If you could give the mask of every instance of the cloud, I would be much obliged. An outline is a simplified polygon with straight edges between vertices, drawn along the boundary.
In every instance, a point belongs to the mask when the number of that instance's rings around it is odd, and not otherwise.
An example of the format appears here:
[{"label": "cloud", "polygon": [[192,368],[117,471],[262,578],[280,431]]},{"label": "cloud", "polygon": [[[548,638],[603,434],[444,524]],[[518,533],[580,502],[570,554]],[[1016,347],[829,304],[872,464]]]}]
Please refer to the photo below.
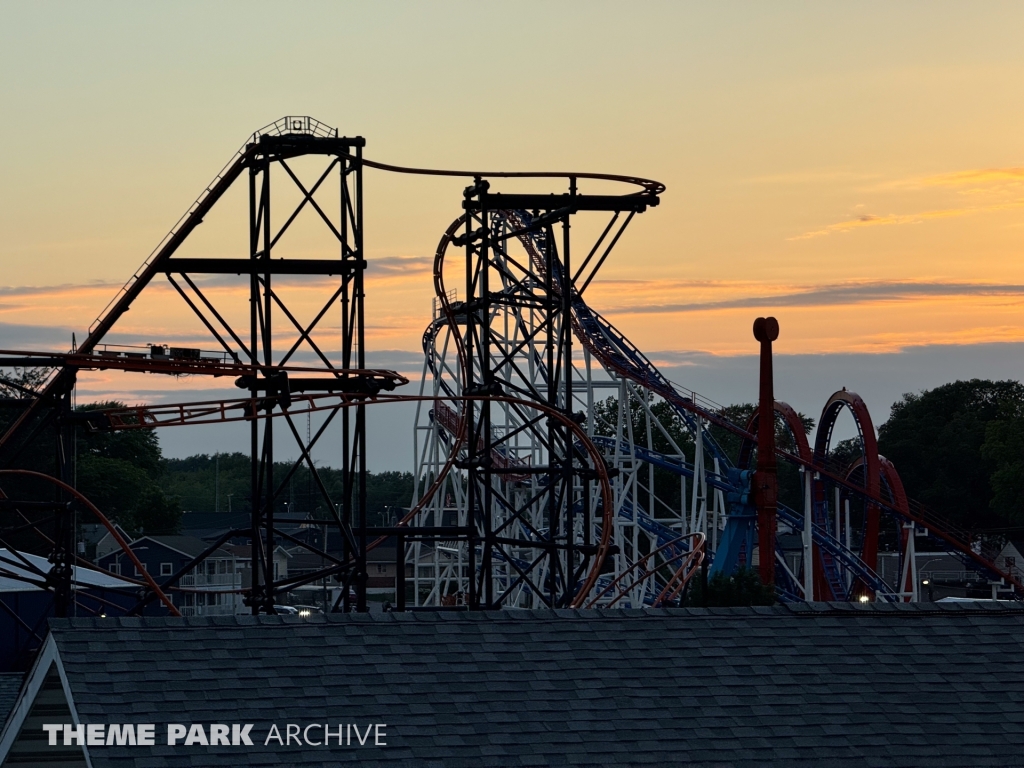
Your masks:
[{"label": "cloud", "polygon": [[116,291],[121,287],[122,283],[88,283],[81,285],[68,283],[57,286],[0,286],[0,296],[51,296],[76,291]]},{"label": "cloud", "polygon": [[372,277],[410,277],[414,276],[418,278],[425,274],[432,273],[434,260],[433,256],[387,256],[367,259],[367,274]]},{"label": "cloud", "polygon": [[1009,167],[1005,168],[996,168],[974,169],[930,176],[919,179],[921,186],[940,187],[953,187],[976,186],[1024,182],[1024,167]]},{"label": "cloud", "polygon": [[71,346],[72,328],[66,327],[14,324],[0,322],[0,346],[6,349],[33,350],[67,351]]},{"label": "cloud", "polygon": [[870,226],[888,226],[920,223],[930,220],[958,217],[980,213],[1024,207],[1024,200],[1013,201],[989,205],[934,210],[911,214],[890,214],[882,216],[870,214],[862,214],[853,219],[829,225],[819,230],[810,231],[786,239],[790,241],[806,240],[838,233],[844,233]]},{"label": "cloud", "polygon": [[820,170],[800,171],[789,173],[772,174],[747,178],[742,181],[748,184],[765,184],[774,185],[797,184],[834,184],[838,182],[863,182],[878,179],[881,174],[839,169],[829,170]]},{"label": "cloud", "polygon": [[684,313],[747,308],[801,307],[834,306],[884,302],[898,302],[937,297],[964,296],[1003,297],[1024,298],[1024,285],[956,282],[874,281],[870,282],[853,282],[821,285],[770,295],[750,296],[700,302],[661,304],[634,304],[600,310],[604,313],[624,315],[636,314]]}]

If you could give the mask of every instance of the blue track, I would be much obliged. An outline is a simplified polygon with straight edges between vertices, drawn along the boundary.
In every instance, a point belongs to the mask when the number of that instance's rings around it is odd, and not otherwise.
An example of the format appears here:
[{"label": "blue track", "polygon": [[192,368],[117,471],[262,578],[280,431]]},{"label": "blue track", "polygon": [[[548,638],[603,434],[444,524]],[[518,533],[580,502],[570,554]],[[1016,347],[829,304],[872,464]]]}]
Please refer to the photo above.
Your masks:
[{"label": "blue track", "polygon": [[[694,395],[682,395],[647,357],[608,321],[587,305],[573,287],[571,299],[573,329],[582,344],[608,369],[667,401],[695,435],[700,433],[705,450],[719,462],[721,474],[706,473],[706,480],[711,487],[736,496],[748,491],[731,480],[738,475],[729,457],[707,429],[710,423],[725,422],[714,405],[697,401]],[[811,536],[822,552],[821,566],[835,594],[846,594],[846,589],[840,566],[885,600],[898,601],[892,589],[852,551],[830,532],[827,515],[816,514]],[[731,571],[752,550],[755,521],[750,515],[734,514],[728,516],[718,555],[712,563],[712,572]],[[533,219],[525,210],[507,214],[516,224],[519,239],[531,254],[534,265],[542,275],[545,259],[545,238],[527,230]],[[679,475],[693,478],[693,465],[639,446],[633,446],[633,457]],[[679,534],[640,510],[636,516],[638,524],[662,545]],[[436,376],[430,352],[444,320],[436,320],[425,330],[422,345],[432,372]],[[795,531],[803,531],[804,516],[780,504],[777,515]],[[778,585],[782,599],[800,599],[788,576],[783,573]],[[552,283],[558,295],[565,291],[565,282],[556,259]],[[616,449],[614,438],[596,436],[591,439],[605,450]],[[968,556],[954,551],[968,567],[984,572],[983,568]],[[621,516],[632,521],[635,512],[627,502],[617,512]],[[494,218],[495,232],[504,222],[499,212]],[[445,393],[455,396],[445,381],[438,376]],[[534,361],[542,374],[547,370],[539,357]],[[624,441],[618,447],[619,452],[631,452]],[[887,508],[890,513],[902,520],[898,510]]]}]

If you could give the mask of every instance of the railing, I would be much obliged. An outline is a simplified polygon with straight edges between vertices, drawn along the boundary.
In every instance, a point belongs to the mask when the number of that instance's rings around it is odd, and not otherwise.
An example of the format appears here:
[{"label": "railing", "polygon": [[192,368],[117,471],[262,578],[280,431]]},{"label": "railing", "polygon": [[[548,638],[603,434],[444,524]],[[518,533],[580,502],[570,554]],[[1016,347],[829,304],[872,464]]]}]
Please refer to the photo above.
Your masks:
[{"label": "railing", "polygon": [[111,309],[147,269],[154,258],[177,233],[182,224],[190,218],[209,195],[211,191],[221,180],[230,168],[235,164],[245,151],[248,141],[231,158],[228,162],[201,193],[187,210],[172,227],[131,276],[97,316],[88,329],[90,335]]},{"label": "railing", "polygon": [[239,605],[218,605],[210,606],[206,605],[188,606],[183,606],[179,607],[180,614],[185,617],[194,616],[225,615],[233,615],[239,612],[239,608],[243,607],[240,602]]},{"label": "railing", "polygon": [[329,126],[309,116],[286,116],[266,126],[253,134],[251,138],[251,142],[255,142],[263,135],[273,135],[277,136],[291,134],[302,134],[325,138],[338,138],[338,129]]},{"label": "railing", "polygon": [[976,581],[978,578],[978,572],[974,570],[936,570],[924,569],[918,572],[919,581],[925,579],[938,582],[961,582]]},{"label": "railing", "polygon": [[241,574],[237,573],[219,573],[217,574],[186,574],[180,578],[179,586],[186,587],[241,587]]},{"label": "railing", "polygon": [[257,141],[263,135],[305,134],[325,138],[337,138],[338,131],[308,116],[288,116],[278,120],[253,133],[249,141],[242,145],[186,211],[149,254],[141,265],[103,309],[89,327],[90,335],[96,327],[116,303],[143,274],[153,259],[176,234],[183,223],[191,217],[229,170],[245,152],[248,145]]},{"label": "railing", "polygon": [[194,348],[174,347],[163,344],[133,345],[113,344],[103,343],[98,345],[92,354],[99,357],[108,358],[142,359],[198,361],[215,361],[226,364],[237,362],[237,358],[225,351],[205,350]]}]

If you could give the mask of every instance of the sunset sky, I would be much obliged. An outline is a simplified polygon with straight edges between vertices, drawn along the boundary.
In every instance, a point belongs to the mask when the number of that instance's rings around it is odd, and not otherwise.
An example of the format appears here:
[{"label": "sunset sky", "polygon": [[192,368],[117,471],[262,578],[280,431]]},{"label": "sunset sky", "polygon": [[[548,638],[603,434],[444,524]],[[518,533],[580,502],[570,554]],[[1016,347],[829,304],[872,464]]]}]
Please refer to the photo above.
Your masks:
[{"label": "sunset sky", "polygon": [[[366,157],[394,164],[493,170],[584,170],[645,176],[667,184],[661,206],[637,217],[588,293],[589,301],[677,380],[722,403],[756,396],[752,319],[773,313],[780,321],[777,395],[816,417],[829,393],[845,385],[863,393],[878,423],[898,395],[964,377],[1020,378],[1024,372],[1024,174],[1024,6],[1018,3],[515,3],[53,3],[0,4],[0,260],[0,348],[67,348],[90,322],[252,131],[286,114],[307,114],[367,141]],[[367,170],[368,344],[374,362],[419,375],[419,339],[431,312],[430,260],[440,234],[460,212],[462,181],[391,176]],[[117,328],[118,340],[199,342],[202,329],[162,279]],[[94,373],[83,377],[78,401],[110,397],[141,403],[191,397],[202,384]],[[242,189],[212,214],[189,247],[211,255],[245,255],[247,222]],[[163,438],[169,455],[231,449],[228,438],[182,434]],[[316,297],[295,291],[297,305],[313,308]],[[406,465],[378,454],[378,469]],[[405,430],[402,413],[388,420],[389,429]],[[296,250],[314,247],[299,234]]]}]

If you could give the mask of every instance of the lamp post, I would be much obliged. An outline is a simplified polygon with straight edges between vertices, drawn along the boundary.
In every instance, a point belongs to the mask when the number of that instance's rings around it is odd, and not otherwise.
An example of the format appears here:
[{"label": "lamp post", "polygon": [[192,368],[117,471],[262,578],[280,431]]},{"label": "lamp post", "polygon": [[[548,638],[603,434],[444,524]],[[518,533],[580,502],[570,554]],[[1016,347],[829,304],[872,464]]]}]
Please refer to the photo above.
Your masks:
[{"label": "lamp post", "polygon": [[930,564],[936,562],[940,562],[941,558],[933,558],[926,562],[925,565],[918,569],[918,573],[920,574],[921,581],[920,583],[922,587],[928,587],[928,602],[933,602],[933,589],[932,580],[925,574],[924,569]]}]

